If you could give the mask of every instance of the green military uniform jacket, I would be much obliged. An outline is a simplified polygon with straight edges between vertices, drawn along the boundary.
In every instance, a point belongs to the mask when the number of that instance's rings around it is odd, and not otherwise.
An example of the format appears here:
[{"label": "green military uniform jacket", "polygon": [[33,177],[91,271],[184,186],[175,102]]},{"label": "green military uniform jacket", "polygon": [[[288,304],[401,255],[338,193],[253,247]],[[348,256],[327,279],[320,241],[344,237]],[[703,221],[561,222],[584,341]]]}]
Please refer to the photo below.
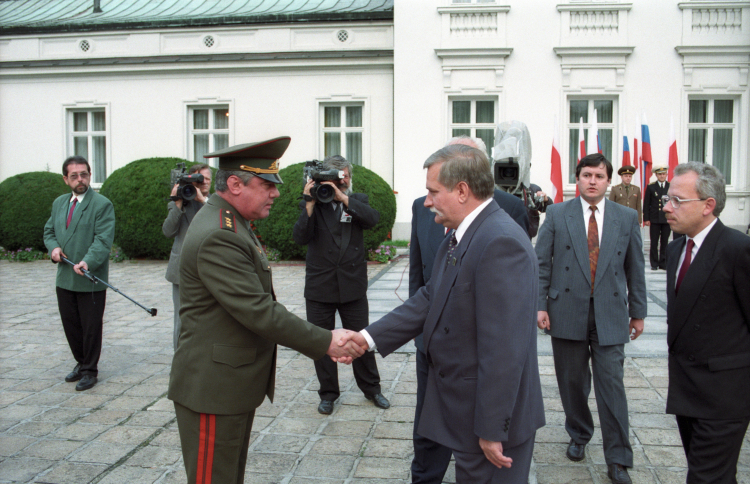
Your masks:
[{"label": "green military uniform jacket", "polygon": [[[85,261],[90,272],[103,281],[108,282],[108,263],[115,232],[115,215],[113,206],[109,199],[89,188],[81,202],[76,208],[68,228],[66,226],[72,192],[60,196],[53,203],[51,215],[44,228],[44,243],[50,253],[58,246],[71,262]],[[81,292],[102,291],[108,289],[104,284],[93,283],[87,278],[74,273],[73,266],[61,261],[57,269],[56,286],[70,291]]]},{"label": "green military uniform jacket", "polygon": [[637,211],[639,223],[642,223],[642,199],[640,187],[631,184],[626,191],[625,185],[622,183],[613,187],[612,187],[609,199],[619,204],[633,209]]},{"label": "green military uniform jacket", "polygon": [[248,224],[230,204],[215,193],[194,218],[188,229],[181,251],[180,269],[181,331],[171,370],[168,398],[198,413],[230,415],[250,412],[259,406],[267,395],[272,402],[275,382],[276,344],[287,346],[313,359],[324,357],[331,341],[330,331],[319,328],[292,314],[277,301],[273,292],[270,264]]}]

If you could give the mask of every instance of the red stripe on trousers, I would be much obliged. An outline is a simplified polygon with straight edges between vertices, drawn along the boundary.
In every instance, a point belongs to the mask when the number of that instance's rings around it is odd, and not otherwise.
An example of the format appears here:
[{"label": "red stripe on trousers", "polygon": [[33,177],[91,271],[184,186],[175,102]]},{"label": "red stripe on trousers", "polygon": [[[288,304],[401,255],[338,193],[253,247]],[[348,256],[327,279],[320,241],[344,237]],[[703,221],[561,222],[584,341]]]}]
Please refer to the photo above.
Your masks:
[{"label": "red stripe on trousers", "polygon": [[214,452],[215,436],[215,415],[210,414],[208,415],[209,421],[209,426],[210,430],[208,434],[208,447],[206,465],[206,477],[205,484],[211,484]]},{"label": "red stripe on trousers", "polygon": [[196,484],[211,484],[215,441],[215,415],[211,414],[200,414],[200,422],[199,445],[197,468]]},{"label": "red stripe on trousers", "polygon": [[207,414],[200,414],[199,448],[198,453],[196,484],[204,484],[204,464],[205,444],[206,420]]}]

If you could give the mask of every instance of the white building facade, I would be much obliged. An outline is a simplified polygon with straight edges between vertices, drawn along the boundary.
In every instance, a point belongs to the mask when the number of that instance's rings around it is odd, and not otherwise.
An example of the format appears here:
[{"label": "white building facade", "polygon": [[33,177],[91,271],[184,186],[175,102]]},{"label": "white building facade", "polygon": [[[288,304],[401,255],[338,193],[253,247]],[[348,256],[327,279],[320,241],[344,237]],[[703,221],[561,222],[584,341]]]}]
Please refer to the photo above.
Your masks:
[{"label": "white building facade", "polygon": [[[727,178],[728,202],[721,219],[728,225],[745,230],[750,222],[750,87],[750,1],[650,1],[614,2],[580,1],[397,0],[393,2],[361,2],[371,9],[360,14],[278,16],[232,23],[188,21],[146,25],[100,20],[97,29],[44,29],[31,24],[15,24],[7,12],[0,13],[0,179],[35,169],[57,171],[64,157],[80,152],[92,162],[95,186],[112,171],[136,159],[163,155],[198,160],[203,153],[229,145],[288,135],[293,139],[281,165],[339,153],[381,175],[396,191],[398,209],[393,238],[409,239],[412,200],[425,194],[422,162],[452,136],[466,133],[491,143],[498,122],[517,120],[527,124],[532,138],[532,181],[550,192],[550,158],[553,135],[560,138],[565,197],[574,197],[575,152],[580,118],[588,129],[596,119],[603,152],[617,167],[621,166],[624,134],[641,138],[636,118],[648,122],[654,164],[666,164],[673,120],[680,161],[701,161],[718,166]],[[101,1],[104,13],[125,0]]]}]

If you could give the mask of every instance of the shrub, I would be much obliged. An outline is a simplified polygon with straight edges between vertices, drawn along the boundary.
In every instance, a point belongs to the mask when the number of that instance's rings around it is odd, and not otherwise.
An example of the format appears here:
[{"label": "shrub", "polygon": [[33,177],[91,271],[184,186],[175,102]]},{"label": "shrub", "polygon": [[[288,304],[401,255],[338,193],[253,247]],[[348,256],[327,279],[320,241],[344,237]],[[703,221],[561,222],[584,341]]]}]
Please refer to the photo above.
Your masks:
[{"label": "shrub", "polygon": [[[303,190],[302,173],[303,162],[283,168],[279,174],[285,182],[279,186],[280,195],[275,201],[271,209],[270,216],[266,219],[254,221],[257,233],[265,244],[279,251],[283,259],[305,258],[307,247],[296,244],[292,237],[292,229],[300,215],[299,202]],[[360,166],[353,166],[353,191],[368,194],[369,204],[380,213],[379,223],[373,228],[364,232],[365,249],[373,249],[386,239],[394,224],[396,212],[396,201],[392,189],[380,176],[368,169]]]},{"label": "shrub", "polygon": [[0,199],[0,245],[9,251],[29,248],[47,252],[43,240],[44,226],[51,214],[52,202],[61,195],[72,191],[64,182],[61,173],[53,173],[41,171],[24,173],[8,178],[0,184],[0,191],[3,195]]},{"label": "shrub", "polygon": [[168,259],[173,240],[164,236],[161,228],[167,213],[168,198],[171,191],[170,178],[170,170],[176,168],[175,163],[184,162],[189,167],[193,163],[179,158],[148,158],[134,161],[114,171],[107,179],[99,192],[110,199],[114,206],[116,219],[115,242],[129,258]]}]

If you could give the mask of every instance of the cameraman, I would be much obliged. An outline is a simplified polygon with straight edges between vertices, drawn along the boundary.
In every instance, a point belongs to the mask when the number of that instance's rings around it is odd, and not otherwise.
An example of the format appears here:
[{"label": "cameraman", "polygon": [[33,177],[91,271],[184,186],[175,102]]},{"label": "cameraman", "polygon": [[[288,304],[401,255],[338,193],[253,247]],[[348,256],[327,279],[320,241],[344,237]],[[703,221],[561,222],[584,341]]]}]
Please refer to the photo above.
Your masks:
[{"label": "cameraman", "polygon": [[529,218],[529,235],[532,239],[537,235],[540,223],[540,212],[545,212],[547,207],[555,202],[543,192],[540,186],[532,183],[528,190],[537,199],[534,207],[529,206],[529,202],[528,197],[525,197],[524,203],[526,204]]},{"label": "cameraman", "polygon": [[[168,203],[168,215],[163,223],[162,230],[165,236],[174,239],[165,278],[173,284],[174,323],[173,344],[176,351],[181,325],[179,313],[180,306],[179,287],[179,262],[181,249],[186,232],[195,215],[203,206],[206,202],[208,197],[212,179],[212,173],[210,167],[206,164],[195,164],[189,170],[189,174],[203,174],[203,183],[193,183],[196,189],[196,198],[192,200],[179,199]],[[179,183],[175,183],[170,196],[175,197],[178,191]]]},{"label": "cameraman", "polygon": [[[334,200],[329,203],[318,203],[309,192],[316,182],[312,180],[306,180],[303,195],[304,200],[300,202],[301,213],[293,229],[293,238],[296,243],[307,246],[305,291],[307,320],[321,328],[333,330],[335,325],[335,315],[338,310],[344,329],[359,331],[368,326],[369,313],[367,296],[367,276],[363,230],[373,228],[379,220],[379,213],[368,205],[368,195],[351,191],[351,164],[343,157],[337,155],[326,158],[323,162],[326,170],[342,170],[345,178],[335,181],[320,182],[331,186],[335,192]],[[356,383],[367,399],[371,400],[379,408],[389,408],[389,401],[381,394],[380,379],[373,351],[366,353],[352,363]],[[332,414],[334,402],[340,395],[336,363],[327,357],[314,362],[320,386],[319,394],[321,401],[317,409],[322,415]]]}]

